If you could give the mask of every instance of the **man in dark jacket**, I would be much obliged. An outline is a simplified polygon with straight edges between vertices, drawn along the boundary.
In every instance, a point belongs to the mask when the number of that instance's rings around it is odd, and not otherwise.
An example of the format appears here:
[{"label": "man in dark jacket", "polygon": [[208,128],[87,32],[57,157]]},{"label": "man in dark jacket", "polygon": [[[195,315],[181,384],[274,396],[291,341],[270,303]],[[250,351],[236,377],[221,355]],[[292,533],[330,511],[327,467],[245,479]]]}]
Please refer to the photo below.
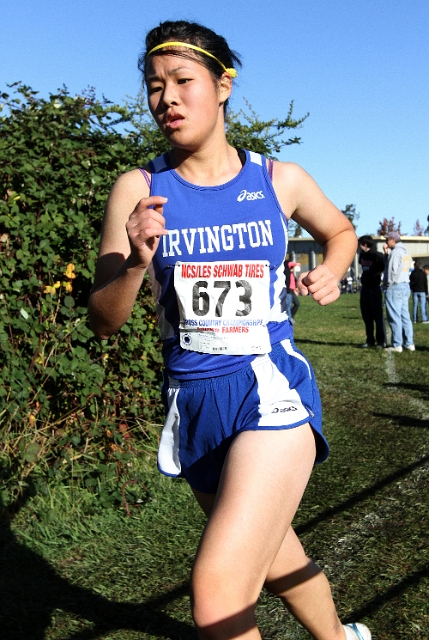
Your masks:
[{"label": "man in dark jacket", "polygon": [[[359,238],[360,253],[359,258],[359,263],[362,267],[361,282],[360,308],[366,331],[366,342],[362,345],[364,348],[377,346],[380,347],[385,347],[386,343],[386,338],[382,304],[381,277],[385,267],[385,260],[383,254],[375,250],[373,239],[370,235],[366,235]],[[375,325],[375,340],[374,337],[374,323]]]},{"label": "man in dark jacket", "polygon": [[420,315],[422,323],[428,323],[428,320],[426,303],[428,295],[428,281],[426,275],[419,262],[415,262],[413,270],[410,275],[410,288],[413,294],[413,322],[416,323],[418,319],[418,308],[420,305]]}]

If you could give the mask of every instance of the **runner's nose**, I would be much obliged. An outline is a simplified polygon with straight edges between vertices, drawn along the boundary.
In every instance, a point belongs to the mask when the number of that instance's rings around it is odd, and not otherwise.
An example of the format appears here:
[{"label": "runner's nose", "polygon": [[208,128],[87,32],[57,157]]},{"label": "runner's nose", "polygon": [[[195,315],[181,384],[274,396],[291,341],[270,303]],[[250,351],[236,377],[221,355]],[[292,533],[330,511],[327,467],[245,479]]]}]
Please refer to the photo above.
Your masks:
[{"label": "runner's nose", "polygon": [[172,83],[167,83],[164,88],[162,96],[162,102],[166,109],[171,106],[177,106],[180,102],[175,85]]}]

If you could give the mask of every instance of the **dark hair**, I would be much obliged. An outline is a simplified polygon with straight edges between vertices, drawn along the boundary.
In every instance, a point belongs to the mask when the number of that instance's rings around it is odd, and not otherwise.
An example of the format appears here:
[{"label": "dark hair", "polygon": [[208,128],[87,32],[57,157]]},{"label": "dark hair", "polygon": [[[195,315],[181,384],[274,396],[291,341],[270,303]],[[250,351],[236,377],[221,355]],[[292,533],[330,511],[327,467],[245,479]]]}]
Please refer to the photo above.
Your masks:
[{"label": "dark hair", "polygon": [[370,247],[371,249],[374,243],[374,242],[372,237],[368,235],[363,235],[365,236],[361,236],[358,241],[359,243],[359,245],[365,245]]},{"label": "dark hair", "polygon": [[414,264],[414,268],[416,269],[420,269],[421,267],[421,263],[419,261],[415,261]]},{"label": "dark hair", "polygon": [[[238,54],[230,49],[224,37],[197,23],[192,23],[185,21],[165,21],[147,33],[145,44],[146,48],[138,60],[138,67],[145,81],[147,54],[156,46],[169,41],[177,41],[184,42],[198,46],[207,51],[220,60],[226,68],[241,67],[241,62]],[[196,59],[206,67],[216,82],[220,79],[224,71],[221,65],[212,58],[196,51],[188,50],[174,52],[175,54]],[[171,54],[171,50],[161,49],[152,55],[166,55]]]}]

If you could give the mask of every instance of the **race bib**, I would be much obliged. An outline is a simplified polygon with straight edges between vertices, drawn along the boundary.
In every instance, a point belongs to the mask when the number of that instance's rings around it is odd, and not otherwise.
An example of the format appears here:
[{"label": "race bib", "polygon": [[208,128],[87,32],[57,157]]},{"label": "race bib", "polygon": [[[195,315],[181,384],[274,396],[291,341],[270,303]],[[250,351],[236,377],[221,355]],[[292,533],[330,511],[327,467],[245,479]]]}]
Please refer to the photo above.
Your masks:
[{"label": "race bib", "polygon": [[272,350],[267,326],[270,310],[270,269],[268,261],[242,261],[212,262],[203,263],[177,262],[175,266],[174,283],[177,296],[180,316],[180,343],[182,348],[203,353],[237,355],[265,354]]}]

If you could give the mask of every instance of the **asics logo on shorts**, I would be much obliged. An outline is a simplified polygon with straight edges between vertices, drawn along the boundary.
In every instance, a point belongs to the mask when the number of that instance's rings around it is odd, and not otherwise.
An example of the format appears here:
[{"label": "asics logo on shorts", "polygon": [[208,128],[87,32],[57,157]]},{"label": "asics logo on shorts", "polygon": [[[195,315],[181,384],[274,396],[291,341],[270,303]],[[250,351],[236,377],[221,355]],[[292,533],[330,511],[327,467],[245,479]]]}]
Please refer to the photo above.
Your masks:
[{"label": "asics logo on shorts", "polygon": [[276,407],[272,412],[273,413],[283,413],[297,411],[297,407],[293,405],[289,405],[291,406],[280,408]]},{"label": "asics logo on shorts", "polygon": [[245,199],[249,201],[253,200],[264,199],[265,197],[262,191],[252,192],[250,192],[245,189],[243,189],[238,196],[237,199],[238,202],[242,202]]}]

